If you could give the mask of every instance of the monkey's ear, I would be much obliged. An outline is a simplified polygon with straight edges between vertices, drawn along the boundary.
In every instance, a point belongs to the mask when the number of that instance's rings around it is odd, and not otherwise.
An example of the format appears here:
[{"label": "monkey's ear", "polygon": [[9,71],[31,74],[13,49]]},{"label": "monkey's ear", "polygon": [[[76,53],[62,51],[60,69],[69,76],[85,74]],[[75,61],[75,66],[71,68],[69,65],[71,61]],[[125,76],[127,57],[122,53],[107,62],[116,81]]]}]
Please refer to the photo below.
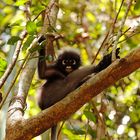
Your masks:
[{"label": "monkey's ear", "polygon": [[117,48],[116,51],[116,58],[119,59],[120,59],[119,52],[120,54],[120,48]]}]

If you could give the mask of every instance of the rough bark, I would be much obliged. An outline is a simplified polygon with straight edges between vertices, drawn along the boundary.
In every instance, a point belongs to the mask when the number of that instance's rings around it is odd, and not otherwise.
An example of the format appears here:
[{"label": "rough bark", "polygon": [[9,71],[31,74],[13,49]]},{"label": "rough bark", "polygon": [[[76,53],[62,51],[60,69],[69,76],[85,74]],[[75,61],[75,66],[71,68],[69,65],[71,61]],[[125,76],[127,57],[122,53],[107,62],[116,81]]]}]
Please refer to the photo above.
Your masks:
[{"label": "rough bark", "polygon": [[113,63],[106,69],[94,76],[85,83],[80,87],[71,93],[63,99],[51,107],[43,111],[37,115],[31,118],[25,120],[25,119],[21,118],[17,121],[13,123],[9,123],[7,130],[7,136],[6,140],[29,140],[34,137],[42,133],[51,127],[58,122],[67,118],[75,112],[82,106],[91,99],[110,86],[120,79],[128,75],[136,70],[140,67],[140,48],[138,48],[134,50],[124,58],[117,60]]}]

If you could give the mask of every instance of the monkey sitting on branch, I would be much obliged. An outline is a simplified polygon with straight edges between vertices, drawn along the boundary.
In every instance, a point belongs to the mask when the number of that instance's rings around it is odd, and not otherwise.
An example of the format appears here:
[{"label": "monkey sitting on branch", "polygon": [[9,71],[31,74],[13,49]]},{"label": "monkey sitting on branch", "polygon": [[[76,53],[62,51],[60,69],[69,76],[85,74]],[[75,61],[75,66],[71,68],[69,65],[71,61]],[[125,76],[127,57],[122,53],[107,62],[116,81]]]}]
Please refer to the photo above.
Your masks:
[{"label": "monkey sitting on branch", "polygon": [[[45,55],[46,57],[45,51],[45,47],[42,47],[39,52],[38,71],[38,75],[40,79],[45,79],[46,81],[44,85],[40,87],[38,95],[38,104],[41,110],[43,110],[53,105],[62,99],[68,94],[73,91],[88,79],[87,77],[92,74],[95,73],[95,74],[99,72],[108,67],[111,63],[111,61],[112,53],[105,55],[102,60],[101,60],[97,66],[89,65],[91,66],[85,66],[80,68],[81,64],[81,59],[79,53],[72,49],[66,50],[61,53],[53,64],[46,65],[48,64],[46,64]],[[55,140],[56,138],[56,127],[55,125],[52,129],[51,140]],[[118,56],[119,52],[119,47],[116,51],[116,58],[121,58]]]}]

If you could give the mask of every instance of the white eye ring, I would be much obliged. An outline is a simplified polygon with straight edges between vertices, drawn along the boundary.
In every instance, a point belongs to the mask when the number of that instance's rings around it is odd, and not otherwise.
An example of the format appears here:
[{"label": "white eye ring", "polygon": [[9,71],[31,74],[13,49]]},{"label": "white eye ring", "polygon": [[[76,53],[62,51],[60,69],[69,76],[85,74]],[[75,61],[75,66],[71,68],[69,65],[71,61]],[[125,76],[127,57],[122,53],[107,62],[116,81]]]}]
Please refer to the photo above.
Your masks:
[{"label": "white eye ring", "polygon": [[72,59],[72,64],[75,65],[76,64],[76,60]]},{"label": "white eye ring", "polygon": [[62,63],[64,65],[66,65],[66,60],[63,60]]}]

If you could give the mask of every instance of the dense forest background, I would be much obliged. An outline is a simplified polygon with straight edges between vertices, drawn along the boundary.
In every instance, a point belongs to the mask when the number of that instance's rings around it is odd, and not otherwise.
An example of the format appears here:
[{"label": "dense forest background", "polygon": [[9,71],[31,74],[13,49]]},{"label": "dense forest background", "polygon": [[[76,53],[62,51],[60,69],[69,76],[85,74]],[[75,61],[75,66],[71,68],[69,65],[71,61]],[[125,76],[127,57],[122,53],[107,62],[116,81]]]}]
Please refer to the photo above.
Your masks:
[{"label": "dense forest background", "polygon": [[[134,49],[140,47],[140,1],[138,0],[70,0],[59,0],[59,11],[57,16],[56,25],[51,25],[51,21],[47,20],[49,27],[48,32],[53,32],[56,38],[53,44],[54,51],[50,50],[53,56],[57,56],[59,50],[65,47],[70,47],[78,49],[80,51],[82,60],[82,65],[91,65],[91,63],[97,64],[101,60],[103,56],[115,48],[116,46],[120,48],[120,54],[121,58],[124,57]],[[72,140],[91,140],[89,139],[106,140],[110,139],[117,140],[136,140],[140,139],[140,71],[138,70],[126,77],[120,80],[110,87],[106,89],[97,96],[93,98],[90,102],[85,104],[82,108],[72,115],[66,120],[60,123],[59,132],[60,130],[59,139]],[[0,91],[3,97],[8,96],[0,112],[0,140],[2,140],[5,134],[5,125],[8,107],[11,98],[16,94],[19,84],[21,71],[25,68],[22,65],[30,49],[30,45],[35,38],[42,32],[42,28],[44,25],[45,11],[48,8],[48,14],[51,10],[51,7],[48,7],[49,0],[1,0],[0,3],[0,79]],[[24,118],[29,118],[39,113],[40,111],[36,101],[37,95],[37,90],[43,81],[39,80],[36,71],[30,87],[27,99],[27,105],[25,111]],[[35,140],[47,140],[43,137],[49,137],[49,130],[47,132],[32,139]],[[13,64],[5,81],[2,83],[3,78],[8,66]],[[37,50],[37,48],[30,50],[33,52]],[[32,57],[32,59],[36,59],[36,57]]]}]

